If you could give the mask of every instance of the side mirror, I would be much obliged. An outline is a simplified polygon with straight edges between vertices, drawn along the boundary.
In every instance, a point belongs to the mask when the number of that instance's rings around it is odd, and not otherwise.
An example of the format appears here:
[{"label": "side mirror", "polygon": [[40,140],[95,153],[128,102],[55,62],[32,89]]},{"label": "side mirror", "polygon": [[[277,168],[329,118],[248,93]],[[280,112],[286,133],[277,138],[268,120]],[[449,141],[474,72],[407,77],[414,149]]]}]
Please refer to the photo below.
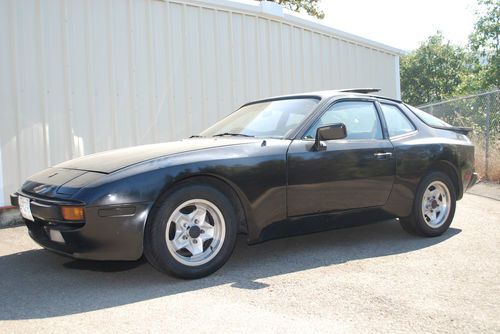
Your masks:
[{"label": "side mirror", "polygon": [[347,132],[345,124],[341,123],[335,123],[337,124],[326,125],[328,126],[319,127],[316,132],[316,136],[314,146],[315,151],[321,151],[326,149],[326,145],[322,142],[325,141],[332,140],[343,139],[347,137]]}]

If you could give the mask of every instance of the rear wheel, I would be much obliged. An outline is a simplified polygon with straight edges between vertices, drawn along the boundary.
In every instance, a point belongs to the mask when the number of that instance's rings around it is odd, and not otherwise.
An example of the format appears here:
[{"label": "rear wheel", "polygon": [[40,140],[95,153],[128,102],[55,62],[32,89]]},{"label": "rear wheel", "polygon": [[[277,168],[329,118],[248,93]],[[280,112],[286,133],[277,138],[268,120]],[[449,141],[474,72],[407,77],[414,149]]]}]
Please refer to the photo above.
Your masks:
[{"label": "rear wheel", "polygon": [[180,185],[161,199],[161,203],[155,208],[152,218],[148,223],[145,230],[144,253],[149,262],[158,270],[183,278],[198,278],[211,274],[220,268],[227,260],[231,254],[235,245],[237,230],[237,217],[233,203],[225,193],[210,185],[185,183]]},{"label": "rear wheel", "polygon": [[423,178],[418,188],[414,202],[412,213],[409,217],[400,218],[400,222],[404,230],[410,233],[426,236],[439,236],[447,230],[453,220],[456,204],[456,194],[453,183],[447,175],[441,172],[432,172]]}]

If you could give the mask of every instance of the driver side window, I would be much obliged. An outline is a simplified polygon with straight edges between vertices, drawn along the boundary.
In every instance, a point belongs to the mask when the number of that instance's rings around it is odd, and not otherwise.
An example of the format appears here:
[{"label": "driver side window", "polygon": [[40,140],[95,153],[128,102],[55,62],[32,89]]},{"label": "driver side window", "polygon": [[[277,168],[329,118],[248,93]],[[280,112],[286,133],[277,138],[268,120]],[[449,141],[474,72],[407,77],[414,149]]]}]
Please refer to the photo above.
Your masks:
[{"label": "driver side window", "polygon": [[347,139],[383,139],[381,124],[375,106],[373,102],[359,101],[346,101],[336,103],[326,110],[320,118],[307,132],[304,137],[310,139],[315,137],[317,128],[336,123],[345,123],[347,130]]}]

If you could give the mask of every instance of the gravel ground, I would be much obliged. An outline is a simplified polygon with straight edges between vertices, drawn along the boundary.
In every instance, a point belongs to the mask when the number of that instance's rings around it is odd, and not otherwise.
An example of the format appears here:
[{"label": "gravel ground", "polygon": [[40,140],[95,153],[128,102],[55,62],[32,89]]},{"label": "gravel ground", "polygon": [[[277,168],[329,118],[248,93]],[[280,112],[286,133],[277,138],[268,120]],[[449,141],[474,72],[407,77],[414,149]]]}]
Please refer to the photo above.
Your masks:
[{"label": "gravel ground", "polygon": [[7,227],[23,225],[24,224],[22,218],[18,209],[16,208],[1,208],[0,206],[0,228],[7,228]]},{"label": "gravel ground", "polygon": [[500,201],[467,194],[459,203],[453,227],[443,236],[430,239],[409,236],[402,231],[395,220],[353,228],[272,241],[249,247],[240,239],[231,260],[213,276],[193,281],[183,281],[157,273],[146,262],[84,262],[58,256],[42,250],[30,240],[24,227],[0,229],[0,333],[32,332],[173,332],[212,333],[216,331],[261,333],[290,332],[354,332],[468,332],[500,332]]}]

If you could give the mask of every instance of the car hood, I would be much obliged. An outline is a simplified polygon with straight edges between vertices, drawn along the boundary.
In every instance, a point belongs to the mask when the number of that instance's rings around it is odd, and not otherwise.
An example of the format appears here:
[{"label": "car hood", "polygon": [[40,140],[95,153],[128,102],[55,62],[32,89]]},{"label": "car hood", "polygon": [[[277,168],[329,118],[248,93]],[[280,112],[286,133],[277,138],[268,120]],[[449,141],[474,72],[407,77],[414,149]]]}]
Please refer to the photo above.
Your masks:
[{"label": "car hood", "polygon": [[166,156],[205,149],[227,146],[240,145],[261,142],[263,139],[247,138],[233,138],[221,137],[219,138],[194,138],[171,142],[131,147],[120,149],[102,152],[85,156],[56,165],[55,168],[61,168],[109,174],[113,172],[141,162]]}]

